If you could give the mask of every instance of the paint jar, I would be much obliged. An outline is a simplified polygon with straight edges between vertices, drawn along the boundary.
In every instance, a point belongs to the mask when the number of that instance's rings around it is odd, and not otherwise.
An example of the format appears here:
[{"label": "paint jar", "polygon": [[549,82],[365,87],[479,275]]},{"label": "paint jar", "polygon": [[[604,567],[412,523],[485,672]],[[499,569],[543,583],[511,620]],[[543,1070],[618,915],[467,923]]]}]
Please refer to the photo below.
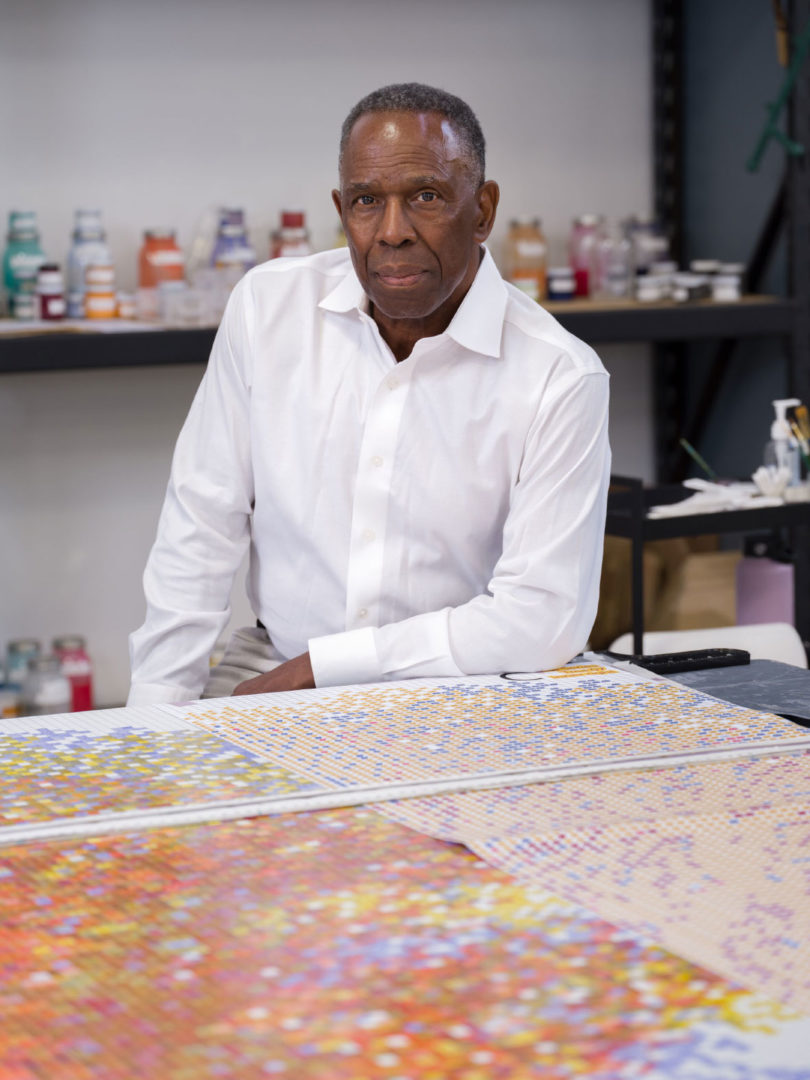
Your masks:
[{"label": "paint jar", "polygon": [[576,292],[576,286],[574,272],[570,266],[564,267],[549,267],[547,274],[547,293],[549,301],[569,301],[574,299]]},{"label": "paint jar", "polygon": [[57,656],[49,655],[29,659],[27,674],[21,690],[21,715],[26,716],[38,716],[71,711],[71,687],[67,678],[62,674],[60,661]]},{"label": "paint jar", "polygon": [[[15,308],[14,299],[18,293],[31,294],[34,290],[34,286],[39,268],[46,258],[41,248],[36,213],[32,211],[10,211],[7,242],[3,260],[3,285],[9,299],[9,308],[19,319],[37,316],[18,315]],[[28,306],[24,305],[27,313]]]},{"label": "paint jar", "polygon": [[66,312],[66,305],[64,291],[64,279],[60,266],[55,263],[42,263],[37,274],[36,291],[38,302],[38,318],[47,321],[64,319]]},{"label": "paint jar", "polygon": [[535,301],[539,302],[545,297],[547,285],[547,242],[542,230],[540,218],[520,218],[511,220],[505,246],[506,279]]},{"label": "paint jar", "polygon": [[745,267],[742,263],[720,263],[717,273],[710,279],[712,294],[712,299],[718,302],[738,302],[742,296]]},{"label": "paint jar", "polygon": [[595,283],[597,271],[597,246],[603,225],[603,218],[596,214],[583,214],[573,220],[569,241],[569,261],[574,272],[576,292],[577,297],[586,297],[590,295]]},{"label": "paint jar", "polygon": [[666,298],[665,295],[666,281],[654,275],[646,274],[636,279],[635,284],[635,294],[636,300],[642,303],[654,303],[659,302]]},{"label": "paint jar", "polygon": [[596,260],[596,278],[593,292],[595,296],[602,298],[622,298],[630,295],[633,278],[632,249],[629,241],[617,223],[606,227],[597,241]]},{"label": "paint jar", "polygon": [[110,265],[89,265],[86,270],[85,281],[84,314],[87,319],[110,319],[116,316],[117,307],[115,287],[115,275],[114,268]]},{"label": "paint jar", "polygon": [[280,227],[271,233],[270,244],[270,257],[306,256],[312,253],[312,249],[304,212],[300,210],[283,210],[280,217]]},{"label": "paint jar", "polygon": [[85,281],[87,268],[92,265],[112,265],[112,257],[106,240],[99,210],[80,209],[75,212],[73,240],[67,259],[67,315],[72,318],[84,318],[85,296]]},{"label": "paint jar", "polygon": [[61,665],[61,673],[68,679],[71,689],[71,710],[75,712],[93,709],[92,674],[92,664],[86,650],[85,639],[79,635],[65,635],[54,639],[52,645],[54,655],[59,658]]},{"label": "paint jar", "polygon": [[139,254],[139,277],[138,284],[141,289],[156,289],[163,281],[182,281],[184,277],[184,265],[182,253],[177,244],[174,231],[169,229],[151,229],[145,231],[143,244]]},{"label": "paint jar", "polygon": [[239,209],[230,209],[224,208],[220,211],[218,228],[211,258],[211,265],[219,269],[236,268],[243,274],[256,264],[256,255],[247,235],[243,211]]},{"label": "paint jar", "polygon": [[631,217],[624,222],[624,229],[632,248],[634,269],[636,276],[642,276],[648,273],[651,266],[655,263],[669,258],[669,244],[665,236],[655,221],[645,218]]},{"label": "paint jar", "polygon": [[40,655],[41,645],[37,639],[18,639],[8,642],[5,660],[5,683],[19,689],[26,678],[29,660]]}]

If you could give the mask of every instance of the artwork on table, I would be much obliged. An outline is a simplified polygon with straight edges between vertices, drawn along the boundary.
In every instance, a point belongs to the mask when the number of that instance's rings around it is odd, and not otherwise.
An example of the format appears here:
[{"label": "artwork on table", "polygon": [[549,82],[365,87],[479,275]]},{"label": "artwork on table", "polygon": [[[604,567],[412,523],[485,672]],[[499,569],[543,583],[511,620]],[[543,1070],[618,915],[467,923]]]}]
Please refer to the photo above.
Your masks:
[{"label": "artwork on table", "polygon": [[0,1075],[6,1080],[141,1080],[146,1077],[199,1080],[383,1080],[498,1080],[557,1080],[574,1077],[602,1080],[809,1080],[810,1020],[704,970],[537,887],[527,887],[460,847],[419,835],[367,809],[346,809],[98,838],[76,843],[49,842],[0,850]]}]

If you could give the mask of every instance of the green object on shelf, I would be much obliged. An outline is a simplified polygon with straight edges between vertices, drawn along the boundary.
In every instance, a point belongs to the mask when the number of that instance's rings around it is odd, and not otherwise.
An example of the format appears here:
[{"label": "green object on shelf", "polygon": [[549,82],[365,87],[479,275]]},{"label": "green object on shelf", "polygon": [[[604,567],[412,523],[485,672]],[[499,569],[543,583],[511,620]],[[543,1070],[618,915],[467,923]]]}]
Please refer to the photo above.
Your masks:
[{"label": "green object on shelf", "polygon": [[680,437],[679,443],[706,474],[708,475],[711,480],[716,481],[718,478],[717,474],[693,446],[683,437]]},{"label": "green object on shelf", "polygon": [[776,102],[766,104],[768,116],[765,126],[754,151],[747,163],[748,171],[753,172],[758,169],[769,142],[773,139],[780,143],[789,156],[802,156],[805,152],[805,148],[802,144],[790,139],[777,125],[779,117],[792,91],[810,48],[810,19],[797,41],[793,59],[783,82]]}]

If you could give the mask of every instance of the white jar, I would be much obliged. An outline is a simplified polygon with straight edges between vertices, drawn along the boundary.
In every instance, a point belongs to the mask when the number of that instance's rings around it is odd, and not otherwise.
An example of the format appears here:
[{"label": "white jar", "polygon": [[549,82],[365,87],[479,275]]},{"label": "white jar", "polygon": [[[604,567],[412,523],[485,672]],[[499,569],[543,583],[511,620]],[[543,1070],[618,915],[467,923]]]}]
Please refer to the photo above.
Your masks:
[{"label": "white jar", "polygon": [[72,696],[70,682],[62,672],[60,659],[53,655],[31,658],[28,663],[28,670],[21,694],[21,714],[33,716],[48,715],[72,711]]}]

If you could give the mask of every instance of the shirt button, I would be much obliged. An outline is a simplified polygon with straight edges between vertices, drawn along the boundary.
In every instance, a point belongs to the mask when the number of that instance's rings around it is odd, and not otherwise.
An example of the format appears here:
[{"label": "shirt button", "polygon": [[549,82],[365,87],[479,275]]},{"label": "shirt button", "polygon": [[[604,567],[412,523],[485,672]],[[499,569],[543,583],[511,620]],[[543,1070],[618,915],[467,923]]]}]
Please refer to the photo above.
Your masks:
[{"label": "shirt button", "polygon": [[376,534],[373,530],[369,529],[365,529],[362,535],[363,539],[367,541],[372,541],[376,538]]},{"label": "shirt button", "polygon": [[395,390],[399,385],[399,381],[394,375],[388,378],[387,384],[389,391]]},{"label": "shirt button", "polygon": [[383,464],[383,458],[377,455],[372,458],[372,463],[375,467],[380,468]]},{"label": "shirt button", "polygon": [[366,617],[368,613],[367,609],[365,608],[361,608],[358,612],[358,617],[362,619]]}]

